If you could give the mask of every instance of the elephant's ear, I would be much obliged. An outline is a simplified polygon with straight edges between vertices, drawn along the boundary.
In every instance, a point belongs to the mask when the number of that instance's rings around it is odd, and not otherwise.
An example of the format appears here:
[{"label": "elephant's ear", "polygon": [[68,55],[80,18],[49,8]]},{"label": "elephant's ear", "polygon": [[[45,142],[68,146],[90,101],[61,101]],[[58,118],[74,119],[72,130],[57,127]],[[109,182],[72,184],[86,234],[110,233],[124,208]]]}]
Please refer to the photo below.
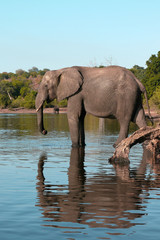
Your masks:
[{"label": "elephant's ear", "polygon": [[59,77],[59,82],[57,90],[57,100],[60,101],[68,97],[69,97],[77,92],[81,86],[83,82],[83,78],[81,74],[77,69],[71,68],[63,71]]}]

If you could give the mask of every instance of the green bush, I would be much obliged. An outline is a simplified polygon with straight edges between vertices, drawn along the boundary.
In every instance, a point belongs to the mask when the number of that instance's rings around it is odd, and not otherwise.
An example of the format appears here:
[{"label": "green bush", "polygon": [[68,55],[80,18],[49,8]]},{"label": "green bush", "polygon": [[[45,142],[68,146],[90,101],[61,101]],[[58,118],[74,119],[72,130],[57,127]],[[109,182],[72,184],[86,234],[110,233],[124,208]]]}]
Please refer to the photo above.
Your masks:
[{"label": "green bush", "polygon": [[25,106],[24,105],[24,101],[23,97],[19,96],[18,97],[18,98],[13,100],[10,105],[11,108],[17,108]]},{"label": "green bush", "polygon": [[35,98],[36,92],[34,91],[32,91],[28,93],[24,98],[21,96],[19,96],[11,102],[10,107],[13,108],[17,108],[22,107],[30,109],[35,108]]},{"label": "green bush", "polygon": [[24,97],[29,93],[31,89],[30,90],[29,86],[23,86],[20,90],[20,94],[23,98]]},{"label": "green bush", "polygon": [[9,104],[10,106],[11,101],[8,96],[7,94],[0,94],[0,108],[6,108]]},{"label": "green bush", "polygon": [[157,87],[160,86],[160,73],[156,75],[155,76],[148,79],[146,78],[143,82],[144,86],[145,85],[147,92],[148,98],[151,98],[156,90]]},{"label": "green bush", "polygon": [[9,81],[3,80],[1,81],[0,82],[0,107],[2,108],[6,108],[11,102],[11,98],[10,100],[9,94],[12,89],[11,83]]},{"label": "green bush", "polygon": [[65,99],[60,102],[58,104],[59,107],[66,107],[67,105],[67,99]]},{"label": "green bush", "polygon": [[67,99],[65,99],[59,102],[55,99],[56,100],[54,100],[50,103],[46,103],[45,101],[44,106],[44,107],[49,108],[53,108],[55,106],[63,108],[63,107],[67,107]]},{"label": "green bush", "polygon": [[34,91],[32,91],[26,95],[24,99],[24,107],[30,109],[35,108],[35,100],[36,92]]},{"label": "green bush", "polygon": [[154,105],[160,109],[160,87],[159,85],[156,89],[156,90],[150,100],[150,104],[153,105]]}]

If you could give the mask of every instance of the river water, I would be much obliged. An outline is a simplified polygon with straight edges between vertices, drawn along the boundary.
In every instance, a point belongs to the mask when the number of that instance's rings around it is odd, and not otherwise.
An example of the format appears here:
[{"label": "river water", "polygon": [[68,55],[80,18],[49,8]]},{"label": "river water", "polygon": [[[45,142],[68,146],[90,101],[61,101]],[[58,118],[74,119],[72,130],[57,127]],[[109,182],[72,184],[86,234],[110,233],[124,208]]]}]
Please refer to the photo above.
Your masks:
[{"label": "river water", "polygon": [[[134,146],[130,153],[130,164],[123,166],[116,166],[109,164],[108,159],[112,156],[114,149],[112,146],[118,135],[119,127],[116,120],[100,120],[89,115],[88,114],[85,121],[86,137],[86,147],[78,149],[71,149],[71,143],[66,114],[45,114],[45,123],[48,133],[45,137],[38,133],[35,114],[0,114],[0,181],[1,185],[0,198],[0,239],[5,240],[33,240],[67,239],[71,240],[86,239],[123,239],[159,239],[160,230],[159,226],[160,216],[160,165],[152,161],[148,153],[144,151],[141,145]],[[137,129],[134,124],[130,128],[130,133]]]}]

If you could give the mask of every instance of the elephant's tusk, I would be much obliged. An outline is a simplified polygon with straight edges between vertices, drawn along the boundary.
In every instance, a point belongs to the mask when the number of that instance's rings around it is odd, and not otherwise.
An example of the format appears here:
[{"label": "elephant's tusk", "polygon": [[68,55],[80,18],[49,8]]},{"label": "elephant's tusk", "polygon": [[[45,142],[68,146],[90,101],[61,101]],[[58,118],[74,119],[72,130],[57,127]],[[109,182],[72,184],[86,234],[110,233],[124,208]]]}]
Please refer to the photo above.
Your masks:
[{"label": "elephant's tusk", "polygon": [[36,112],[38,112],[42,106],[43,105],[43,101],[42,101],[38,108],[37,107]]}]

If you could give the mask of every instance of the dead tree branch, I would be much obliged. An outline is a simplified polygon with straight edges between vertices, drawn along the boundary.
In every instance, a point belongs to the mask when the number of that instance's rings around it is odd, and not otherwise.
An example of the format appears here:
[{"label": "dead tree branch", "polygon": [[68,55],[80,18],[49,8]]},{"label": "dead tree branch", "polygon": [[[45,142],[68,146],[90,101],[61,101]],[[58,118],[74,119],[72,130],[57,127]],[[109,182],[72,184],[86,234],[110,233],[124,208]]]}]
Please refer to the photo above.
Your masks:
[{"label": "dead tree branch", "polygon": [[117,146],[113,155],[109,160],[110,163],[122,163],[129,162],[129,152],[131,147],[138,143],[142,143],[145,142],[146,146],[146,148],[152,152],[153,152],[154,158],[159,157],[160,153],[160,124],[159,126],[155,128],[151,127],[147,126],[149,127],[142,128],[133,133],[132,135],[125,139],[120,142]]}]

